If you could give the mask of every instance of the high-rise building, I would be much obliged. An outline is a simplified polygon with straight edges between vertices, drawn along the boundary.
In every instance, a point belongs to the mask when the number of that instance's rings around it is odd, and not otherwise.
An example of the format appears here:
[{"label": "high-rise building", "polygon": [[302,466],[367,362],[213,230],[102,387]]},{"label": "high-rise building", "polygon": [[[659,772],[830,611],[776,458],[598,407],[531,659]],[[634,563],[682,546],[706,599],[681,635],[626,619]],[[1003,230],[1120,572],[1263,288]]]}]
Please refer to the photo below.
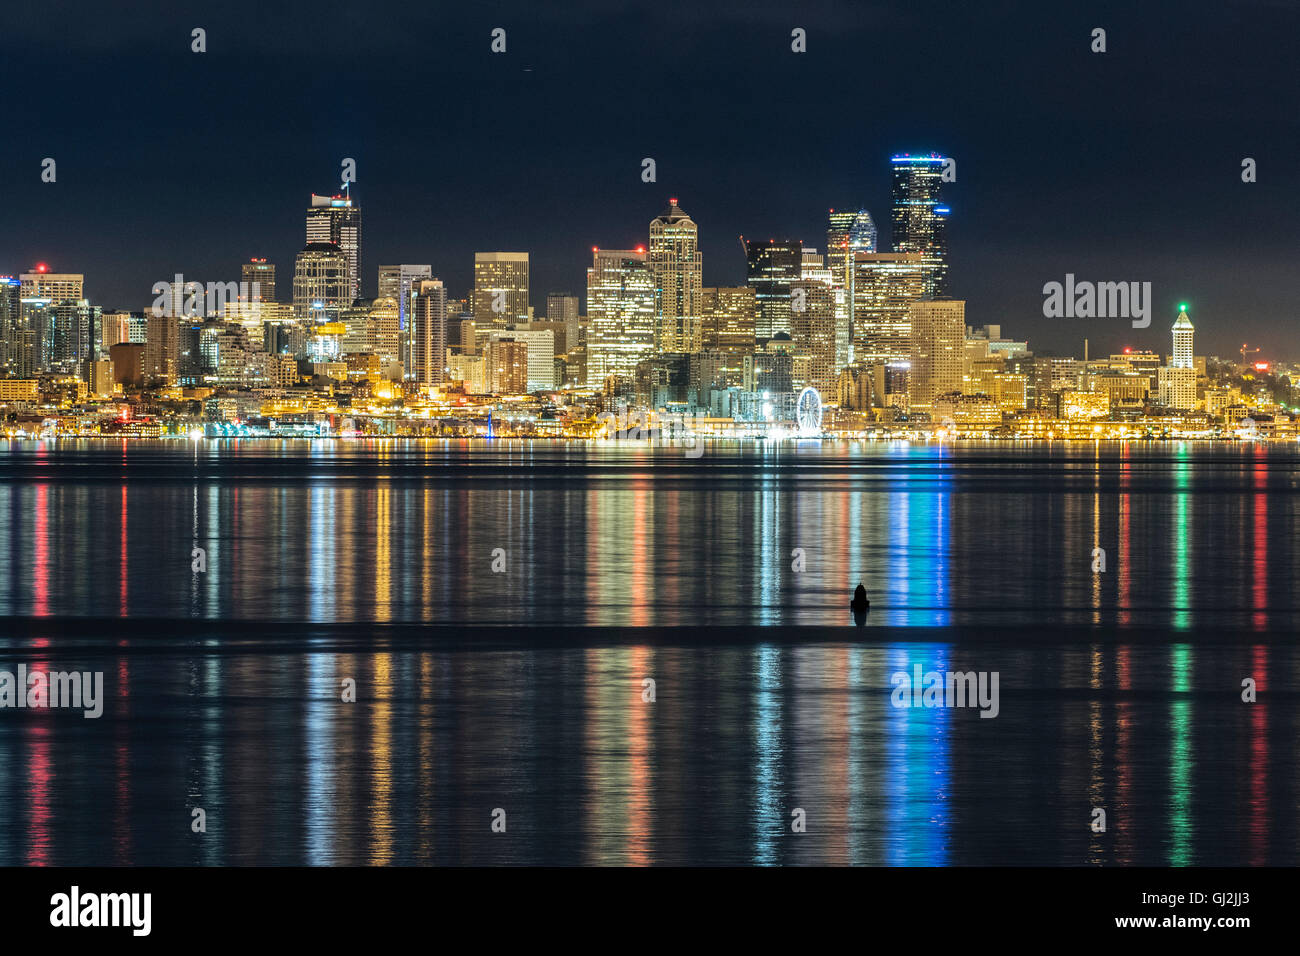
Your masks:
[{"label": "high-rise building", "polygon": [[46,368],[67,373],[76,373],[82,370],[86,360],[93,360],[101,357],[98,343],[102,336],[102,308],[83,299],[76,301],[64,301],[51,305],[53,319],[49,351],[46,362]]},{"label": "high-rise building", "polygon": [[517,327],[508,327],[504,330],[493,330],[489,333],[488,342],[504,337],[523,344],[527,350],[526,372],[525,377],[526,392],[549,391],[555,389],[555,353],[553,331],[545,329],[528,329]]},{"label": "high-rise building", "polygon": [[276,303],[276,266],[263,258],[254,258],[242,265],[241,281],[247,291],[248,301],[258,303]]},{"label": "high-rise building", "polygon": [[1173,350],[1169,365],[1158,370],[1157,383],[1159,400],[1163,404],[1173,409],[1188,410],[1195,408],[1197,403],[1196,388],[1197,372],[1193,349],[1194,328],[1183,305],[1172,329]]},{"label": "high-rise building", "polygon": [[854,361],[852,326],[852,304],[854,300],[855,254],[859,252],[873,253],[877,251],[878,230],[870,214],[864,207],[856,212],[846,210],[838,211],[832,207],[828,215],[825,264],[830,269],[836,319],[837,363],[841,368]]},{"label": "high-rise building", "polygon": [[77,301],[83,299],[84,274],[50,272],[45,264],[41,263],[36,266],[32,272],[20,274],[21,288],[21,298],[25,300],[42,300],[48,303],[58,303],[66,301]]},{"label": "high-rise building", "polygon": [[352,295],[346,255],[337,245],[326,242],[308,244],[296,257],[293,284],[294,316],[301,322],[320,324],[339,321],[342,310],[351,304],[356,297]]},{"label": "high-rise building", "polygon": [[527,379],[528,357],[526,344],[511,337],[507,334],[502,334],[488,341],[485,347],[485,354],[489,389],[494,393],[504,395],[518,395],[527,393]]},{"label": "high-rise building", "polygon": [[676,198],[670,198],[668,208],[650,223],[648,261],[656,282],[656,351],[664,353],[687,353],[697,351],[701,348],[700,318],[701,314],[702,262],[698,244],[698,227],[677,204]]},{"label": "high-rise building", "polygon": [[349,196],[321,196],[312,194],[306,220],[306,242],[309,246],[314,244],[331,243],[341,250],[345,259],[346,300],[348,304],[361,295],[359,263],[361,220],[360,209]]},{"label": "high-rise building", "polygon": [[571,351],[579,346],[581,339],[580,316],[580,301],[578,296],[567,293],[554,293],[547,296],[546,317],[548,321],[564,323],[565,351]]},{"label": "high-rise building", "polygon": [[380,265],[378,272],[378,297],[394,299],[398,305],[399,328],[406,329],[408,325],[408,313],[410,293],[413,283],[419,280],[432,278],[431,266],[427,264],[402,264],[398,265]]},{"label": "high-rise building", "polygon": [[[160,316],[151,309],[147,315],[147,324],[142,373],[144,382],[169,386],[177,384],[180,372],[179,317],[164,310]],[[116,350],[113,357],[116,364]]]},{"label": "high-rise building", "polygon": [[855,253],[852,322],[853,361],[877,365],[907,362],[911,351],[908,306],[925,295],[926,283],[931,267],[920,253]]},{"label": "high-rise building", "polygon": [[948,295],[946,224],[949,210],[940,197],[943,171],[947,159],[938,155],[914,156],[906,154],[892,157],[892,242],[894,252],[919,253],[932,267],[927,277],[925,297],[939,297]]},{"label": "high-rise building", "polygon": [[31,374],[33,361],[30,351],[30,341],[25,341],[24,332],[27,327],[23,320],[21,304],[21,280],[11,276],[0,276],[0,377],[25,377]]},{"label": "high-rise building", "polygon": [[833,295],[830,283],[809,278],[792,283],[792,331],[794,379],[796,387],[812,386],[827,400],[834,392],[837,368],[836,359],[836,327]]},{"label": "high-rise building", "polygon": [[474,271],[473,312],[480,329],[492,325],[499,327],[529,321],[529,254],[517,252],[483,252],[475,254]]},{"label": "high-rise building", "polygon": [[782,332],[789,334],[791,330],[790,285],[802,277],[802,241],[769,242],[747,241],[742,236],[741,241],[746,253],[749,285],[755,289],[757,310],[756,323],[756,338],[766,340]]},{"label": "high-rise building", "polygon": [[593,266],[588,271],[587,387],[601,387],[610,375],[633,379],[637,363],[651,353],[654,345],[656,285],[644,251],[593,249]]},{"label": "high-rise building", "polygon": [[1182,305],[1178,316],[1172,328],[1172,343],[1173,349],[1170,363],[1171,367],[1193,369],[1195,365],[1193,347],[1194,328],[1188,316],[1186,306]]},{"label": "high-rise building", "polygon": [[754,288],[750,286],[735,287],[710,287],[702,289],[702,348],[735,354],[737,367],[742,356],[752,352],[756,345],[757,298]]},{"label": "high-rise building", "polygon": [[950,299],[925,299],[911,302],[908,308],[910,323],[910,369],[908,379],[909,407],[912,411],[932,411],[937,398],[950,392],[960,392],[963,384],[963,368],[965,356],[965,301]]},{"label": "high-rise building", "polygon": [[435,279],[419,279],[412,286],[410,324],[409,330],[413,363],[406,374],[423,387],[437,386],[445,380],[447,336],[446,331],[446,292],[442,282]]}]

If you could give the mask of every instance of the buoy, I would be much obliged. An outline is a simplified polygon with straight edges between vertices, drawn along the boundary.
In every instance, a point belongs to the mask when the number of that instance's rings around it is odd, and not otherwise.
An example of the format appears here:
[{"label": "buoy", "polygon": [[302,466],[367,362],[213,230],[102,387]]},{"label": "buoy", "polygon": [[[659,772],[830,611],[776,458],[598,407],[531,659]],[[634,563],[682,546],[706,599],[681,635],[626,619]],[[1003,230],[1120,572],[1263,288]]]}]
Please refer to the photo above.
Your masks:
[{"label": "buoy", "polygon": [[866,592],[864,587],[860,582],[855,591],[851,604],[851,608],[856,612],[864,612],[869,609],[870,603],[866,596]]}]

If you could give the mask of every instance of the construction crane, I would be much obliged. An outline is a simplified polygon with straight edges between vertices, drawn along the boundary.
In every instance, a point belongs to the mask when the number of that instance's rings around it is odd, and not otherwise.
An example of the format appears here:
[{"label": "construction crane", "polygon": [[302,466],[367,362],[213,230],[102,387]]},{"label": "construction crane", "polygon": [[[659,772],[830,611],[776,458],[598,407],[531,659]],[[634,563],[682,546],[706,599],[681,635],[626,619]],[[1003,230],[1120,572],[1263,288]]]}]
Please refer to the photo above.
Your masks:
[{"label": "construction crane", "polygon": [[1250,349],[1246,343],[1244,343],[1239,351],[1242,357],[1242,363],[1243,367],[1247,365],[1247,361],[1246,356],[1248,352],[1252,354],[1260,352],[1261,348],[1258,347]]}]

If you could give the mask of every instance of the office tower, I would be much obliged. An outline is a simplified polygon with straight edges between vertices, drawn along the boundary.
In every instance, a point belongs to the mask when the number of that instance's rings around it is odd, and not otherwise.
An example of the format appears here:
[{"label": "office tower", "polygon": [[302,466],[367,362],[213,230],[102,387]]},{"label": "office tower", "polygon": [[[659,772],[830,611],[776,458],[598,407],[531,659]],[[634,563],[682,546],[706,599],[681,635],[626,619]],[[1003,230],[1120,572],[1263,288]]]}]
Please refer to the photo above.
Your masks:
[{"label": "office tower", "polygon": [[932,267],[920,253],[856,253],[854,263],[854,294],[852,310],[853,361],[873,364],[906,363],[911,355],[909,305],[924,296],[928,277]]},{"label": "office tower", "polygon": [[946,221],[949,210],[940,197],[943,169],[946,159],[936,154],[925,156],[904,155],[892,157],[892,242],[894,252],[919,253],[933,267],[927,278],[925,297],[938,297],[948,295],[947,266]]},{"label": "office tower", "polygon": [[502,395],[518,395],[527,393],[527,370],[528,366],[527,345],[523,342],[515,340],[507,334],[502,334],[488,341],[485,347],[488,383],[491,392]]},{"label": "office tower", "polygon": [[529,320],[529,253],[503,252],[484,252],[475,254],[474,271],[473,314],[480,328],[491,325],[499,327]]},{"label": "office tower", "polygon": [[378,273],[378,298],[393,298],[398,304],[399,328],[406,329],[408,325],[408,314],[410,293],[413,284],[419,280],[432,278],[431,265],[400,264],[402,265],[380,265]]},{"label": "office tower", "polygon": [[877,228],[867,209],[860,209],[856,212],[835,210],[831,208],[828,215],[825,262],[831,273],[836,315],[837,363],[842,368],[853,361],[852,304],[854,300],[855,254],[859,252],[873,253],[877,251]]},{"label": "office tower", "polygon": [[909,407],[912,411],[931,411],[938,397],[962,389],[965,348],[965,301],[946,299],[930,300],[912,301],[908,308],[911,332],[910,336]]},{"label": "office tower", "polygon": [[702,323],[702,348],[724,352],[729,356],[728,367],[733,371],[738,371],[744,355],[753,352],[756,346],[755,329],[757,317],[757,302],[755,290],[749,286],[736,287],[710,287],[702,289],[701,301]]},{"label": "office tower", "polygon": [[241,281],[244,287],[241,291],[241,298],[246,294],[250,303],[276,302],[276,266],[263,258],[255,258],[242,265]]},{"label": "office tower", "polygon": [[129,312],[105,312],[102,317],[102,337],[99,344],[102,354],[107,355],[112,345],[131,340],[130,323],[131,317]]},{"label": "office tower", "polygon": [[349,196],[321,196],[312,194],[306,220],[306,242],[308,246],[328,243],[338,247],[345,257],[345,292],[343,296],[349,304],[361,294],[359,263],[361,216],[359,208]]},{"label": "office tower", "polygon": [[53,323],[46,368],[67,373],[77,373],[82,369],[86,360],[100,357],[96,342],[101,329],[102,317],[102,308],[83,299],[78,301],[66,301],[52,304]]},{"label": "office tower", "polygon": [[632,379],[638,362],[652,351],[654,343],[656,285],[644,251],[593,249],[593,266],[588,271],[588,289],[587,386],[595,388],[602,387],[611,375]]},{"label": "office tower", "polygon": [[409,336],[413,363],[407,370],[407,376],[426,388],[441,384],[446,379],[446,292],[442,281],[434,279],[418,279],[412,287]]},{"label": "office tower", "polygon": [[650,223],[648,260],[656,285],[656,351],[664,353],[688,353],[700,350],[700,332],[702,273],[702,261],[698,245],[698,227],[678,205],[676,198],[670,198],[668,208]]},{"label": "office tower", "polygon": [[1195,368],[1193,345],[1194,328],[1188,315],[1184,304],[1172,328],[1172,343],[1173,349],[1170,363],[1171,367],[1191,369]]},{"label": "office tower", "polygon": [[796,386],[813,386],[827,401],[834,392],[836,372],[836,328],[834,300],[830,283],[815,279],[802,279],[791,284],[792,306],[792,338]]},{"label": "office tower", "polygon": [[856,211],[832,209],[828,213],[826,240],[828,263],[834,271],[838,263],[838,271],[841,276],[846,275],[852,252],[877,252],[878,230],[869,212],[864,207]]},{"label": "office tower", "polygon": [[293,284],[294,315],[298,321],[319,324],[338,321],[342,309],[350,305],[355,296],[351,294],[346,255],[337,245],[322,242],[308,244],[296,257]]},{"label": "office tower", "polygon": [[551,330],[524,329],[517,327],[509,327],[503,331],[494,330],[489,333],[488,342],[504,337],[523,344],[527,350],[525,382],[527,392],[549,391],[555,389],[554,338]]},{"label": "office tower", "polygon": [[[179,317],[171,314],[155,315],[151,309],[147,316],[147,328],[141,373],[145,383],[169,386],[178,383],[180,350],[179,345]],[[120,345],[114,349],[114,360],[116,363],[116,350]]]},{"label": "office tower", "polygon": [[21,298],[25,300],[42,300],[48,303],[57,303],[67,301],[77,301],[83,299],[84,274],[52,273],[45,264],[41,262],[32,272],[20,274],[21,290]]},{"label": "office tower", "polygon": [[22,347],[22,333],[25,328],[21,312],[21,280],[11,276],[0,276],[0,376],[15,376],[19,366],[24,366],[23,375],[27,374],[27,369],[20,359],[20,354]]},{"label": "office tower", "polygon": [[123,342],[112,346],[110,352],[115,384],[131,387],[139,387],[144,384],[145,370],[145,354],[148,348],[145,343]]},{"label": "office tower", "polygon": [[370,300],[360,300],[343,313],[347,331],[341,344],[342,355],[367,354],[376,356],[383,367],[399,361],[400,331],[398,327],[398,303],[392,297],[385,296]]},{"label": "office tower", "polygon": [[580,343],[580,330],[579,297],[568,293],[552,294],[547,296],[546,316],[548,321],[565,323],[565,351],[574,350]]},{"label": "office tower", "polygon": [[790,314],[790,284],[802,277],[802,241],[774,242],[748,242],[742,236],[741,241],[746,253],[748,284],[755,289],[757,310],[756,321],[756,337],[762,342],[781,332],[789,333],[791,329]]}]

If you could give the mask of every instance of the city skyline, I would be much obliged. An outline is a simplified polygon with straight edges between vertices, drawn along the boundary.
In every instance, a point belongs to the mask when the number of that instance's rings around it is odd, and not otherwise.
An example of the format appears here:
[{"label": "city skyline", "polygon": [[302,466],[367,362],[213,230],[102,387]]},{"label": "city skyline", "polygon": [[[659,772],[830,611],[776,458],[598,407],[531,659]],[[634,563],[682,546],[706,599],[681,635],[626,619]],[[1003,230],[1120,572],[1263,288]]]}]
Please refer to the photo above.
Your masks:
[{"label": "city skyline", "polygon": [[[13,47],[0,75],[18,99],[42,105],[27,121],[26,147],[0,157],[10,195],[0,254],[6,272],[41,261],[87,273],[87,285],[106,306],[130,308],[145,283],[180,272],[216,278],[254,255],[281,262],[282,282],[301,241],[301,200],[312,191],[332,191],[342,158],[357,159],[356,193],[366,210],[365,286],[379,262],[433,262],[451,290],[467,288],[476,249],[530,249],[536,292],[580,290],[589,247],[633,248],[643,240],[643,222],[676,195],[699,225],[709,285],[739,286],[746,270],[734,237],[797,238],[820,248],[827,208],[865,207],[887,233],[888,153],[935,148],[959,161],[949,233],[952,288],[971,303],[972,321],[1003,324],[1061,354],[1077,350],[1085,332],[1105,351],[1134,343],[1125,329],[1038,319],[1041,284],[1068,273],[1152,281],[1160,313],[1186,298],[1206,317],[1206,351],[1227,356],[1246,340],[1282,359],[1295,359],[1289,336],[1296,296],[1286,281],[1298,214],[1284,175],[1296,122],[1273,115],[1267,104],[1294,83],[1282,44],[1295,14],[1268,5],[1215,9],[1239,42],[1223,44],[1140,12],[1100,8],[1091,23],[1060,11],[1019,11],[1015,17],[954,9],[938,24],[916,11],[821,8],[798,12],[760,3],[744,18],[724,12],[614,4],[595,24],[569,11],[535,11],[506,4],[489,11],[417,12],[405,31],[382,30],[377,16],[350,23],[348,81],[329,110],[320,109],[321,85],[297,68],[316,51],[289,11],[262,12],[284,42],[233,29],[231,14],[210,13],[207,53],[189,52],[190,22],[162,9],[129,20],[87,11],[87,31],[52,42],[25,12],[10,24]],[[407,98],[385,92],[410,86],[393,53],[413,49],[420,26],[443,38],[430,79]],[[516,108],[500,119],[515,150],[469,134],[508,90]],[[847,111],[831,96],[848,63],[866,60],[859,102]],[[652,87],[638,68],[668,39],[673,40],[669,78]],[[196,115],[211,118],[212,137],[187,135],[143,117]],[[432,122],[393,137],[404,113],[426,96],[437,104]],[[1213,55],[1231,84],[1188,75],[1185,65]],[[79,56],[67,73],[34,68],[51,49]],[[84,82],[88,71],[123,44],[139,52]],[[510,33],[507,53],[493,56],[487,45],[498,19]],[[601,122],[568,121],[556,104],[580,104]],[[1099,24],[1110,31],[1106,54],[1089,51],[1089,32]],[[1138,85],[1159,97],[1155,113],[1128,99]],[[790,52],[790,27],[808,30],[808,53]],[[772,79],[756,102],[748,79],[759,70]],[[57,183],[39,179],[44,156],[58,160]],[[1244,157],[1258,160],[1258,182],[1240,180]],[[657,159],[657,182],[641,182],[642,158]],[[916,48],[925,48],[936,69],[915,69]],[[598,90],[583,81],[591,69],[610,77]]]}]

